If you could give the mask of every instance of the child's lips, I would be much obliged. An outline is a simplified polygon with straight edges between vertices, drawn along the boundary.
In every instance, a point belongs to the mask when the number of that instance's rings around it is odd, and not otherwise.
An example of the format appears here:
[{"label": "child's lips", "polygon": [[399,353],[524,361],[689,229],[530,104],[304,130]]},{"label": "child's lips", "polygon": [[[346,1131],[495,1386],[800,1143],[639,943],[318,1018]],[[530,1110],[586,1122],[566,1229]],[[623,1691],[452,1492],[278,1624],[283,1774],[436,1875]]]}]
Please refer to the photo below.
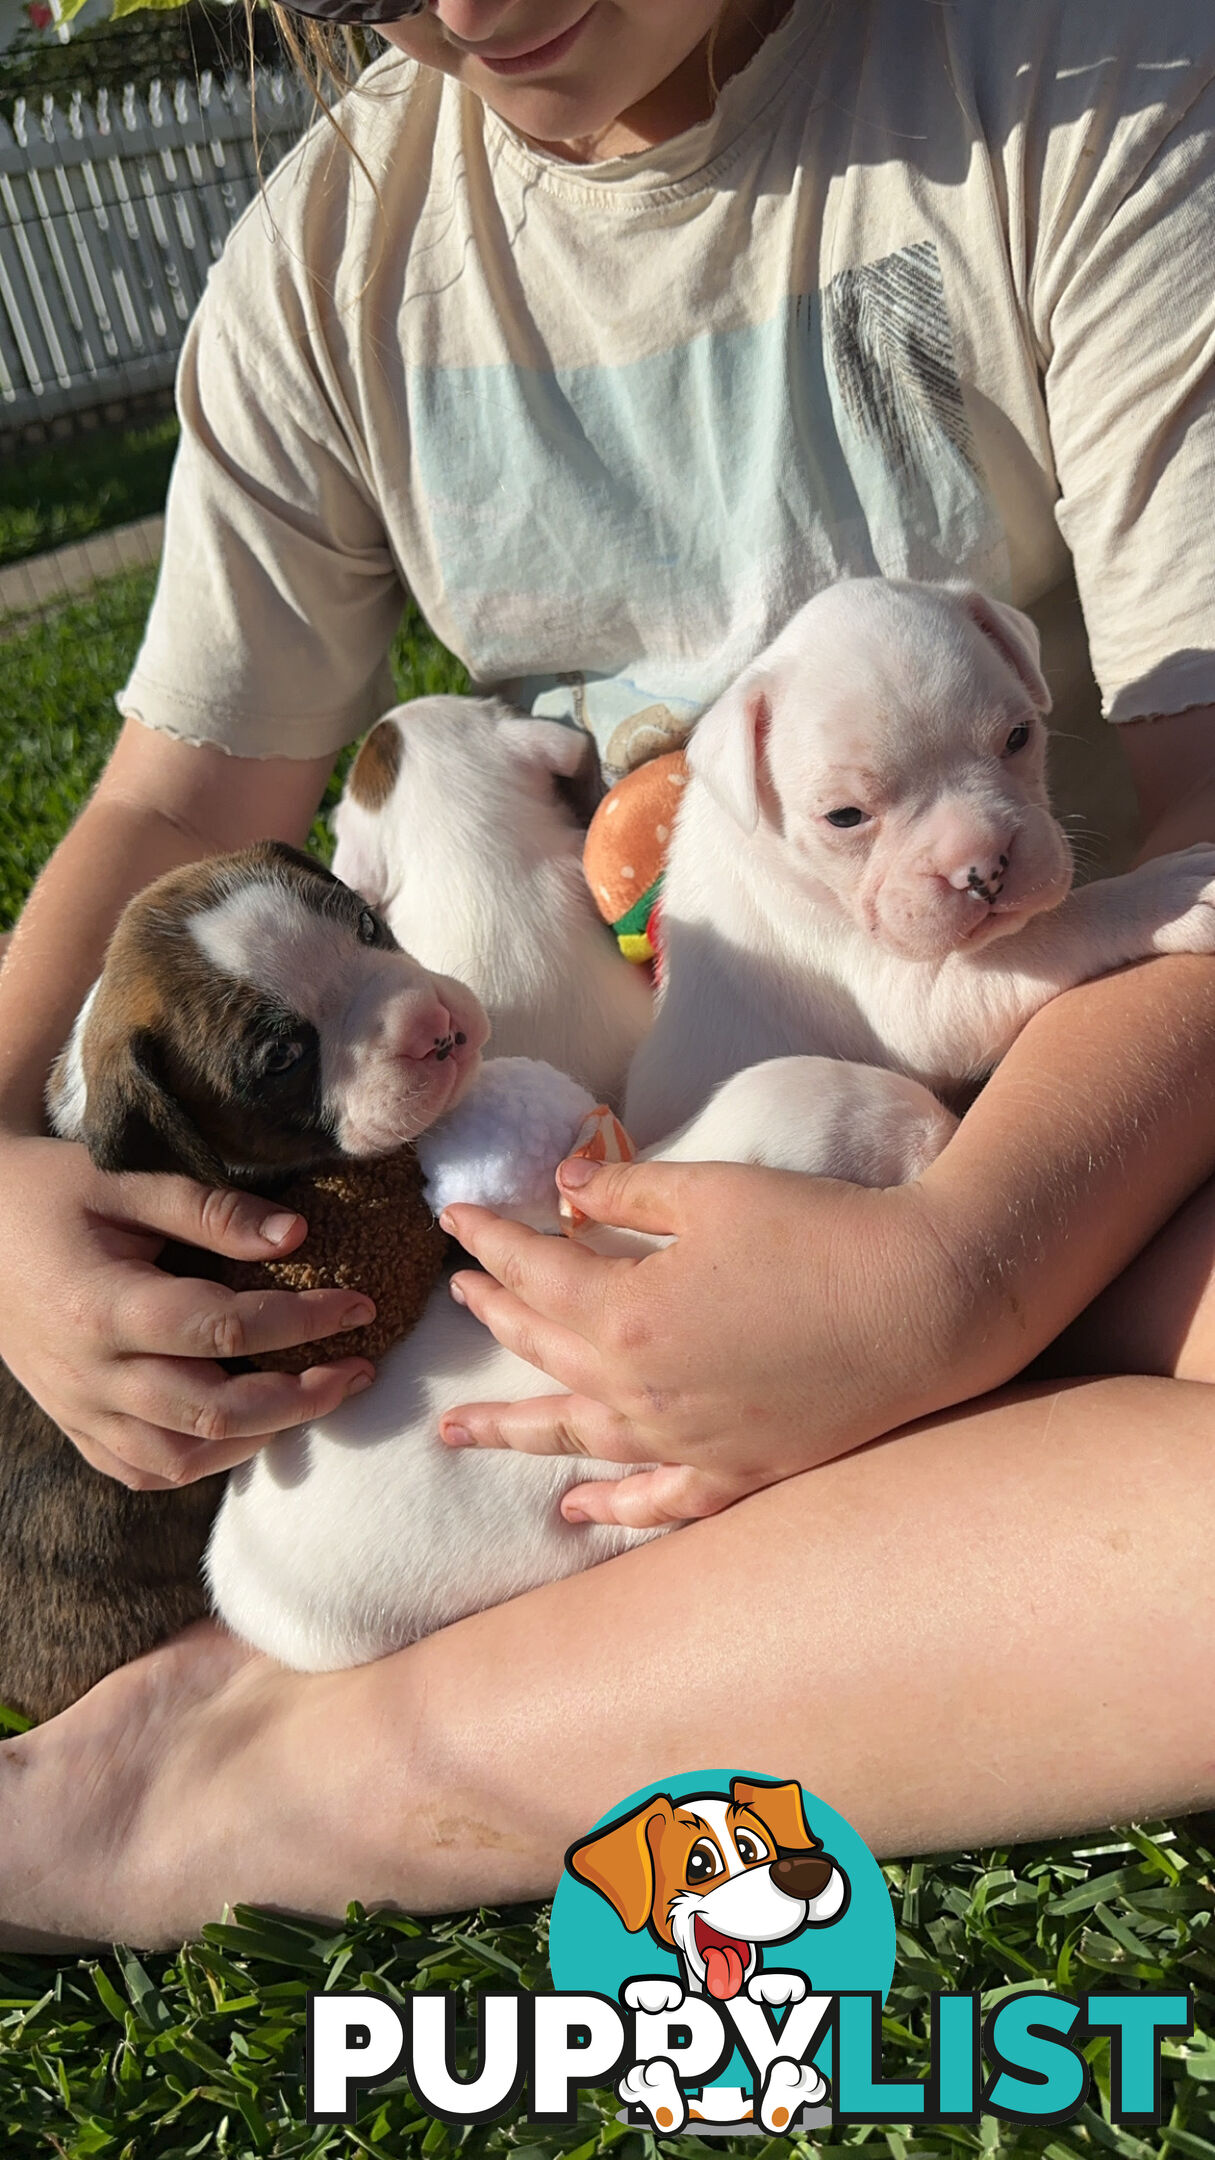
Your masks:
[{"label": "child's lips", "polygon": [[470,48],[464,48],[492,72],[505,75],[528,73],[554,64],[570,49],[593,12],[593,8],[587,8],[577,20],[557,36],[530,48],[493,55]]}]

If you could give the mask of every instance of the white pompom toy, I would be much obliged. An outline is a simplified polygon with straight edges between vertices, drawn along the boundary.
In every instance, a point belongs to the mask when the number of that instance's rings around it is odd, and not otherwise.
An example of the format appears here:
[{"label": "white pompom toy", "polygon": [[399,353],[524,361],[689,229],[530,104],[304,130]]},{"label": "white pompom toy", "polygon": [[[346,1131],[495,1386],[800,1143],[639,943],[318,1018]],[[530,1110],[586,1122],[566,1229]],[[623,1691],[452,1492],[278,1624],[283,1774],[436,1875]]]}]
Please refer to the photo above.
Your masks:
[{"label": "white pompom toy", "polygon": [[575,1148],[589,1114],[598,1109],[593,1096],[569,1076],[546,1063],[521,1056],[488,1059],[460,1102],[415,1140],[427,1202],[436,1214],[456,1203],[480,1205],[540,1230],[557,1231],[560,1227],[555,1173],[559,1162]]}]

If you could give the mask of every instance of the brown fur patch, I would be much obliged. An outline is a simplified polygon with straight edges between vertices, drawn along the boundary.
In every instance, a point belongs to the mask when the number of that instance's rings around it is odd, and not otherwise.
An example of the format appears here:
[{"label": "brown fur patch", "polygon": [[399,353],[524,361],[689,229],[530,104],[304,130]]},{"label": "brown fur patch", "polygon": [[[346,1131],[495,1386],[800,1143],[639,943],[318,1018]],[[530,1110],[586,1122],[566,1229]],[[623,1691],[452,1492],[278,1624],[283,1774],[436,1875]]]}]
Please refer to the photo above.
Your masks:
[{"label": "brown fur patch", "polygon": [[391,720],[381,720],[369,733],[359,750],[348,777],[347,792],[361,806],[370,810],[379,810],[390,796],[400,770],[402,754],[402,741],[399,728]]}]

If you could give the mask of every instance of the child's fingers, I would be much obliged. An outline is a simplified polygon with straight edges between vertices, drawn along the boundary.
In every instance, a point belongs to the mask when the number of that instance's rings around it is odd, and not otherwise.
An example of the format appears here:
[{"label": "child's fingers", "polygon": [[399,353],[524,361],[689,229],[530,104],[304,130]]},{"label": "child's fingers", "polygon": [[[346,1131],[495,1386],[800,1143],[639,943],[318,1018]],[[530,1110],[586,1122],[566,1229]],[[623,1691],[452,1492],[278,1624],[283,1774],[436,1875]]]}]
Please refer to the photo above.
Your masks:
[{"label": "child's fingers", "polygon": [[607,1462],[648,1461],[652,1453],[620,1414],[585,1396],[558,1393],[514,1402],[483,1403],[454,1408],[440,1420],[440,1436],[449,1446],[506,1449],[527,1454],[579,1456]]},{"label": "child's fingers", "polygon": [[674,1235],[685,1225],[688,1207],[694,1199],[703,1164],[641,1162],[595,1165],[582,1158],[570,1158],[558,1166],[557,1177],[560,1188],[586,1217],[598,1223],[636,1230],[662,1237]]},{"label": "child's fingers", "polygon": [[661,1465],[618,1480],[580,1483],[568,1491],[560,1505],[565,1521],[613,1524],[634,1529],[660,1529],[716,1514],[755,1488],[747,1481],[720,1477],[679,1465]]},{"label": "child's fingers", "polygon": [[187,1177],[171,1174],[134,1172],[121,1174],[99,1173],[105,1184],[106,1207],[102,1211],[126,1227],[147,1231],[234,1258],[260,1259],[293,1251],[307,1233],[304,1217],[258,1195],[222,1187],[207,1187]]},{"label": "child's fingers", "polygon": [[375,1370],[363,1358],[310,1368],[301,1374],[257,1372],[228,1376],[209,1362],[182,1359],[138,1358],[123,1362],[122,1372],[131,1405],[95,1421],[93,1431],[76,1442],[99,1470],[98,1450],[106,1450],[117,1466],[110,1472],[134,1490],[181,1486],[234,1466],[254,1453],[258,1444],[280,1431],[332,1413],[352,1393],[371,1383]]},{"label": "child's fingers", "polygon": [[300,1291],[271,1289],[234,1291],[225,1286],[195,1278],[170,1276],[157,1269],[140,1270],[130,1278],[112,1310],[107,1348],[117,1354],[148,1354],[188,1359],[235,1359],[281,1350],[368,1325],[375,1315],[375,1304],[360,1292],[333,1288]]},{"label": "child's fingers", "polygon": [[490,1275],[469,1271],[452,1276],[450,1294],[488,1328],[498,1344],[562,1386],[581,1392],[594,1392],[602,1383],[602,1361],[596,1349],[572,1329],[540,1315],[512,1291],[504,1288]]}]

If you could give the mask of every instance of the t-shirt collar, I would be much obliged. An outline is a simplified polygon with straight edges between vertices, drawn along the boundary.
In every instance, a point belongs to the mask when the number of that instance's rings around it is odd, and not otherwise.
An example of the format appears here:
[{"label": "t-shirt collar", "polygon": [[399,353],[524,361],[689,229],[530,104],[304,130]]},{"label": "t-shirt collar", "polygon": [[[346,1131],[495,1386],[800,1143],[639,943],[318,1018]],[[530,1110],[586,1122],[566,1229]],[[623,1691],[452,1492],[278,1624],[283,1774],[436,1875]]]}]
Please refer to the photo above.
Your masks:
[{"label": "t-shirt collar", "polygon": [[499,143],[515,161],[524,162],[551,187],[584,194],[589,189],[616,196],[630,196],[696,179],[729,151],[794,79],[811,36],[830,12],[832,0],[794,0],[791,9],[748,62],[724,85],[711,117],[667,141],[631,154],[581,165],[542,150],[515,131],[488,107],[483,107],[487,144]]}]

